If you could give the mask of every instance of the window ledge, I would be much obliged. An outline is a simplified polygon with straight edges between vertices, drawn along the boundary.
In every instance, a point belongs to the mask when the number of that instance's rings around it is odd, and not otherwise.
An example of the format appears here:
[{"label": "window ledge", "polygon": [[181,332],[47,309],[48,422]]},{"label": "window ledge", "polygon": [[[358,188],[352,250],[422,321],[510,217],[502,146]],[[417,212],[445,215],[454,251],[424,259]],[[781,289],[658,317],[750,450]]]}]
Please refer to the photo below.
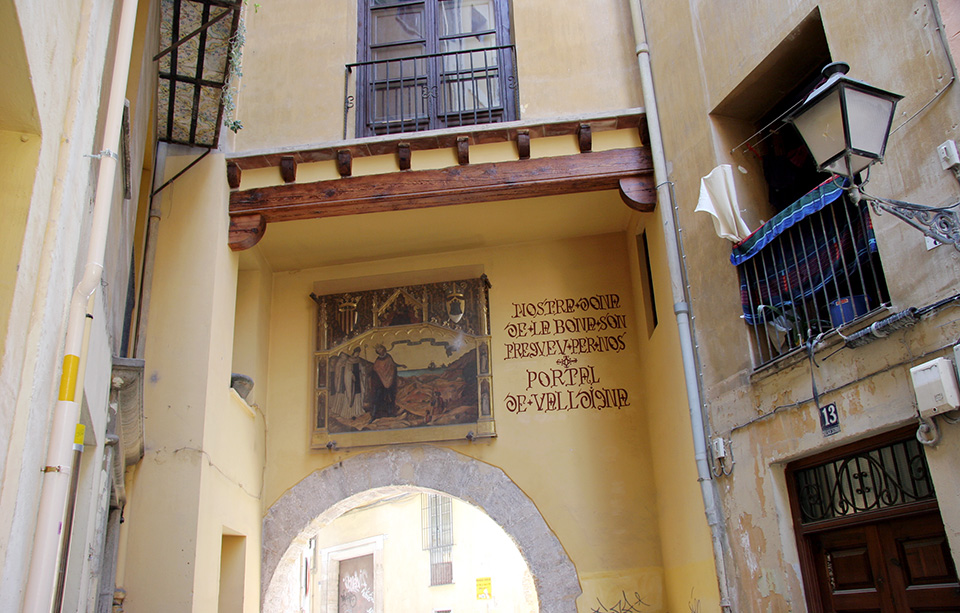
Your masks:
[{"label": "window ledge", "polygon": [[632,128],[644,128],[646,118],[644,108],[631,108],[605,113],[562,117],[543,120],[526,120],[466,126],[429,131],[358,138],[325,143],[320,145],[278,148],[248,152],[227,157],[227,161],[243,170],[273,167],[279,167],[283,157],[292,156],[297,164],[333,160],[337,159],[338,151],[348,150],[353,158],[396,153],[398,143],[409,144],[411,151],[427,150],[456,147],[458,137],[467,136],[472,144],[484,144],[516,140],[518,130],[528,130],[530,138],[576,135],[581,124],[588,124],[593,132]]},{"label": "window ledge", "polygon": [[[769,377],[792,368],[800,363],[808,362],[808,355],[805,347],[801,346],[786,353],[773,360],[754,369],[749,375],[751,384],[761,381]],[[843,336],[849,336],[891,315],[891,310],[881,306],[847,324]],[[826,351],[831,352],[845,341],[836,328],[825,335],[815,352],[816,357],[821,359]]]},{"label": "window ledge", "polygon": [[230,396],[233,401],[233,403],[243,410],[249,417],[254,418],[256,417],[256,412],[254,408],[244,400],[236,390],[232,386],[229,390]]}]

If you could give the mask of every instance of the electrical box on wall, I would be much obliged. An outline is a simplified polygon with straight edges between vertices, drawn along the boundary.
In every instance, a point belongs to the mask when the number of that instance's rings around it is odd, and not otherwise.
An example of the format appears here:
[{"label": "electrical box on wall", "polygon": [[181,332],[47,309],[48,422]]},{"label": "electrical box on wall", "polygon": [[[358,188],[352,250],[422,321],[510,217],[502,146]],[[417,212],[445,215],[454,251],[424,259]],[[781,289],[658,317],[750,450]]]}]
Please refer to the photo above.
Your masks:
[{"label": "electrical box on wall", "polygon": [[941,144],[937,149],[942,168],[947,170],[960,165],[960,154],[957,147],[956,142],[952,140],[948,140]]},{"label": "electrical box on wall", "polygon": [[711,440],[711,444],[712,448],[713,456],[715,460],[719,460],[725,458],[727,454],[725,440],[721,437],[716,437]]},{"label": "electrical box on wall", "polygon": [[955,410],[960,407],[960,390],[958,386],[956,372],[952,362],[947,358],[939,358],[912,368],[910,372],[917,400],[918,409],[921,416],[926,418]]}]

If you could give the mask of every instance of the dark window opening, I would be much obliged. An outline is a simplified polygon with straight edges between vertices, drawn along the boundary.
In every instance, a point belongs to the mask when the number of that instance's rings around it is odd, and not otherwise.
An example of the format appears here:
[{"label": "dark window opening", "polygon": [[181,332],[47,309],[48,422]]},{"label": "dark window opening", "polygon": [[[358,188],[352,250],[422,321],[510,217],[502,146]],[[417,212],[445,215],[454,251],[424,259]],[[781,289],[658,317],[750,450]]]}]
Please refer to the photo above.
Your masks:
[{"label": "dark window opening", "polygon": [[786,208],[813,188],[829,178],[830,174],[818,172],[813,158],[806,145],[793,125],[785,124],[769,135],[762,156],[763,173],[768,187],[768,195],[771,206],[778,212]]},{"label": "dark window opening", "polygon": [[[817,172],[811,155],[794,127],[782,121],[792,108],[812,91],[820,81],[822,68],[832,60],[819,11],[816,7],[760,63],[711,111],[738,162],[752,171],[746,180],[755,181],[762,175],[770,207],[775,212],[782,210],[828,177]],[[768,208],[755,203],[755,207],[762,212],[761,218],[769,218]]]},{"label": "dark window opening", "polygon": [[731,261],[736,266],[742,318],[750,328],[751,356],[757,368],[806,347],[810,340],[863,317],[889,300],[868,207],[850,202],[842,186],[825,173],[818,173],[810,151],[794,127],[783,120],[822,81],[821,69],[832,61],[819,10],[814,8],[711,113],[715,125],[730,148],[732,165],[742,167],[743,173],[738,175],[740,206],[753,233],[734,246]]},{"label": "dark window opening", "polygon": [[410,132],[456,126],[492,123],[517,119],[515,57],[510,34],[507,0],[360,0],[359,63],[348,65],[348,110],[350,75],[355,75],[358,136]]},{"label": "dark window opening", "polygon": [[640,261],[640,281],[643,294],[644,310],[647,327],[648,336],[652,334],[658,323],[658,318],[657,314],[649,247],[645,229],[637,238],[638,253]]}]

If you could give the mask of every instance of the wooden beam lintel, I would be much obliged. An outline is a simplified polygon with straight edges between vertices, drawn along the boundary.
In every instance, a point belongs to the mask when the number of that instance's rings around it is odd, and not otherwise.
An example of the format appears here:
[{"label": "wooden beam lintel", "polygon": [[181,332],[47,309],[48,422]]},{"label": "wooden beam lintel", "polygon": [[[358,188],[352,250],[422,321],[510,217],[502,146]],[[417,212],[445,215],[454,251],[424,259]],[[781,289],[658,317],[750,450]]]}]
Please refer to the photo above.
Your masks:
[{"label": "wooden beam lintel", "polygon": [[230,212],[232,219],[257,215],[266,222],[298,220],[396,210],[401,210],[612,189],[626,191],[639,210],[651,210],[656,197],[651,159],[648,148],[622,149],[554,157],[450,167],[442,169],[371,175],[307,183],[280,185],[232,192],[230,196]]}]

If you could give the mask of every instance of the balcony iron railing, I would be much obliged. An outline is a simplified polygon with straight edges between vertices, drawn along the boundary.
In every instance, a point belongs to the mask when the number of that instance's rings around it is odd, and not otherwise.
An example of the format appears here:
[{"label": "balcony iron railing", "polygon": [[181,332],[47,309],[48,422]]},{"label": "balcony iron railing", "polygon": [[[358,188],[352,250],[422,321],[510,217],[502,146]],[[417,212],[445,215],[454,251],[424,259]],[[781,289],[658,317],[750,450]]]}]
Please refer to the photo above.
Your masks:
[{"label": "balcony iron railing", "polygon": [[355,122],[358,136],[405,133],[466,125],[484,124],[517,119],[518,96],[515,47],[511,45],[497,46],[359,62],[346,65],[344,92],[344,119],[343,136],[347,138],[349,125]]},{"label": "balcony iron railing", "polygon": [[751,350],[756,368],[808,344],[812,339],[865,315],[888,300],[886,285],[878,257],[875,237],[866,204],[853,205],[845,195],[844,186],[832,180],[822,184],[789,206],[734,248],[730,261],[738,267],[743,318],[752,327]]}]

